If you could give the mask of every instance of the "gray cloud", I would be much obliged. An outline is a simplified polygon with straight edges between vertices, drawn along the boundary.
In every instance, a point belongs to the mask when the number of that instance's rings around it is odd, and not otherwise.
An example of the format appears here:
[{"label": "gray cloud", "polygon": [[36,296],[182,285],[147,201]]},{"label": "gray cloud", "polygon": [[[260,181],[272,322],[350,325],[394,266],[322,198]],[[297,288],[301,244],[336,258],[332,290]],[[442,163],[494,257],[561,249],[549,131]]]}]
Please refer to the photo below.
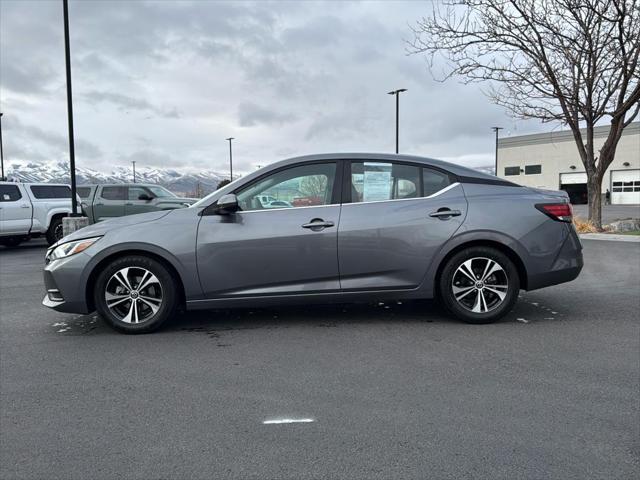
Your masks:
[{"label": "gray cloud", "polygon": [[259,124],[268,125],[281,125],[296,120],[295,116],[289,113],[281,112],[274,108],[266,108],[251,102],[242,102],[238,108],[238,117],[240,126],[254,126]]},{"label": "gray cloud", "polygon": [[[134,159],[142,164],[190,169],[228,169],[226,137],[234,136],[234,166],[248,171],[284,156],[330,150],[392,150],[393,144],[394,102],[385,92],[401,86],[410,89],[401,100],[401,147],[403,151],[477,162],[492,163],[493,145],[489,126],[496,124],[521,131],[540,127],[508,119],[503,112],[490,104],[476,86],[434,83],[420,57],[406,57],[404,39],[411,35],[407,25],[423,15],[429,6],[418,2],[240,2],[134,1],[70,1],[71,43],[77,153],[88,166],[101,169],[103,159],[124,165]],[[0,5],[0,93],[7,148],[16,159],[30,162],[67,157],[62,15],[60,2],[1,0]]]}]

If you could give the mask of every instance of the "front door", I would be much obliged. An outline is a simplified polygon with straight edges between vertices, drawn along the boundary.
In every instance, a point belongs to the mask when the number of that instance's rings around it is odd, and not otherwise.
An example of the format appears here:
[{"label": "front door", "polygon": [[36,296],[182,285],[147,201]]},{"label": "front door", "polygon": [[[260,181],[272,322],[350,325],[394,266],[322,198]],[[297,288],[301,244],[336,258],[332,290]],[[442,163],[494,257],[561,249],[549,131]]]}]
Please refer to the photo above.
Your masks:
[{"label": "front door", "polygon": [[417,165],[391,162],[352,162],[347,181],[351,180],[351,200],[343,202],[338,238],[339,260],[342,291],[416,288],[422,281],[433,256],[460,226],[466,213],[467,203],[461,186],[453,182],[447,173]]},{"label": "front door", "polygon": [[[197,249],[198,270],[202,287],[206,298],[279,295],[339,291],[337,248],[337,235],[340,213],[338,189],[335,185],[338,179],[336,162],[294,165],[270,173],[235,191],[242,211],[227,215],[203,215],[198,228]],[[268,202],[263,201],[267,196],[275,199]]]},{"label": "front door", "polygon": [[[156,204],[155,195],[147,188],[140,186],[128,186],[128,199],[125,205],[125,215],[130,215],[134,214],[151,212],[156,210]],[[140,196],[149,197],[146,199],[140,199]]]},{"label": "front door", "polygon": [[28,234],[31,228],[32,216],[32,207],[29,199],[22,195],[17,185],[3,184],[0,187],[0,234],[6,235],[11,234]]}]

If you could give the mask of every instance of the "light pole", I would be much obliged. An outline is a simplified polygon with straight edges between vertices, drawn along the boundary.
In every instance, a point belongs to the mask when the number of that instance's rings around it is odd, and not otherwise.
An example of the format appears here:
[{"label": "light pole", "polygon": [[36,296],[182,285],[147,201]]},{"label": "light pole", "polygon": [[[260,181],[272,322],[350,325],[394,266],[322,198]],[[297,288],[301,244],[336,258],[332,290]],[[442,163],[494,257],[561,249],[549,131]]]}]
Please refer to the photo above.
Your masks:
[{"label": "light pole", "polygon": [[136,183],[136,172],[135,167],[136,161],[132,161],[133,171],[133,183]]},{"label": "light pole", "polygon": [[3,114],[4,113],[0,112],[0,181],[4,181],[5,180],[4,173],[4,168],[3,151],[2,134],[2,130],[1,119]]},{"label": "light pole", "polygon": [[75,155],[74,144],[73,119],[72,94],[70,53],[68,7],[68,0],[63,0],[64,33],[65,45],[66,75],[68,122],[69,140],[70,162],[71,196],[72,206],[72,216],[78,216],[76,189]]},{"label": "light pole", "polygon": [[399,152],[399,101],[400,93],[408,91],[404,88],[388,92],[389,95],[395,95],[396,105],[396,113],[395,136],[395,153],[398,154]]},{"label": "light pole", "polygon": [[499,130],[503,130],[503,127],[494,126],[492,129],[495,133],[495,167],[494,172],[495,176],[498,176],[498,148]]},{"label": "light pole", "polygon": [[230,181],[233,181],[233,174],[232,155],[232,141],[234,138],[235,137],[230,137],[226,139],[229,143],[229,151],[230,171]]}]

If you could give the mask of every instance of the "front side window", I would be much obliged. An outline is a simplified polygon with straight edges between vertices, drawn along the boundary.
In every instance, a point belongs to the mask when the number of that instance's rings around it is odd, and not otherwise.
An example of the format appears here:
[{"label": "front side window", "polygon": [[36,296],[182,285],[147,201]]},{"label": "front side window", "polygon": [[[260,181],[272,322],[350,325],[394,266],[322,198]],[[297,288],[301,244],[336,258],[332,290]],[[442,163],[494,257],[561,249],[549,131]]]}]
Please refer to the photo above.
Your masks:
[{"label": "front side window", "polygon": [[333,188],[336,170],[336,163],[322,163],[297,166],[276,172],[236,192],[238,203],[242,211],[247,211],[327,205],[332,203]]},{"label": "front side window", "polygon": [[19,189],[16,185],[0,185],[0,202],[7,202],[18,201],[22,196]]},{"label": "front side window", "polygon": [[388,162],[351,162],[351,203],[379,201],[420,197],[420,168],[415,166]]},{"label": "front side window", "polygon": [[151,196],[147,190],[146,188],[140,187],[129,187],[128,190],[128,199],[131,200],[139,200],[139,196],[144,195]]},{"label": "front side window", "polygon": [[126,187],[122,186],[109,186],[107,187],[103,187],[101,194],[101,198],[108,200],[125,200],[126,191]]},{"label": "front side window", "polygon": [[175,194],[163,187],[159,186],[149,186],[148,189],[151,190],[156,197],[171,198],[175,198],[176,196]]},{"label": "front side window", "polygon": [[36,199],[50,199],[71,198],[71,191],[70,187],[66,186],[32,185],[30,188],[33,194]]}]

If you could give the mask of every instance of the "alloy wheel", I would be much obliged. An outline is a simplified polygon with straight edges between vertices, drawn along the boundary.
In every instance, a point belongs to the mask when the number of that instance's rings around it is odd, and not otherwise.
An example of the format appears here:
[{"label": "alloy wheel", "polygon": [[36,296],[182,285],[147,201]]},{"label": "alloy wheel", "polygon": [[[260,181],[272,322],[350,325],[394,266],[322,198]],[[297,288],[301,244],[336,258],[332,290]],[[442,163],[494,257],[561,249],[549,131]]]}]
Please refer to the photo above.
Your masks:
[{"label": "alloy wheel", "polygon": [[474,257],[463,262],[454,273],[451,286],[453,295],[457,303],[465,309],[474,313],[487,313],[499,307],[503,302],[507,295],[509,285],[507,275],[504,269],[499,263],[492,259],[484,257]]},{"label": "alloy wheel", "polygon": [[106,283],[105,292],[105,299],[107,307],[114,316],[124,323],[142,323],[151,319],[159,310],[163,301],[163,292],[161,283],[153,273],[143,267],[125,267],[114,273]]}]

